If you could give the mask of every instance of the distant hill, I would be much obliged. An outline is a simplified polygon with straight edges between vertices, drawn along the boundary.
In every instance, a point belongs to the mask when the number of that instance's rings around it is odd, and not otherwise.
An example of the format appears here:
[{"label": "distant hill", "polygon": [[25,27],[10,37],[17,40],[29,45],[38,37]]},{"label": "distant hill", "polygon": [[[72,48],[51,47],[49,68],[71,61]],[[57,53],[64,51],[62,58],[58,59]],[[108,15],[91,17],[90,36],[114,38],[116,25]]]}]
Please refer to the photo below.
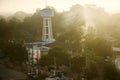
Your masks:
[{"label": "distant hill", "polygon": [[15,18],[19,19],[20,21],[24,20],[25,17],[29,17],[33,15],[31,14],[20,11],[19,11],[15,13],[11,16],[7,18],[10,19],[14,17]]}]

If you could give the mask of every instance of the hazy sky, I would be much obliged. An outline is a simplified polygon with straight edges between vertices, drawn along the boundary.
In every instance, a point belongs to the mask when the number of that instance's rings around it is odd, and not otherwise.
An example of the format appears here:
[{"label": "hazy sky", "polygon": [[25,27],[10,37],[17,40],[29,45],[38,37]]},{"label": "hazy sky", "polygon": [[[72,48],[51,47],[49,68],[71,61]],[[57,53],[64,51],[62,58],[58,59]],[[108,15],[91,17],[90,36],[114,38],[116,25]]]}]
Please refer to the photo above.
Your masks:
[{"label": "hazy sky", "polygon": [[44,8],[46,4],[46,1],[47,1],[47,5],[55,7],[58,11],[67,10],[73,5],[75,4],[79,4],[83,5],[88,4],[96,4],[97,6],[104,7],[106,11],[114,13],[115,12],[120,12],[120,0],[5,0],[0,0],[0,14],[7,14],[5,13],[9,14],[13,13],[17,11],[24,11],[29,13],[36,12],[34,11],[38,8]]}]

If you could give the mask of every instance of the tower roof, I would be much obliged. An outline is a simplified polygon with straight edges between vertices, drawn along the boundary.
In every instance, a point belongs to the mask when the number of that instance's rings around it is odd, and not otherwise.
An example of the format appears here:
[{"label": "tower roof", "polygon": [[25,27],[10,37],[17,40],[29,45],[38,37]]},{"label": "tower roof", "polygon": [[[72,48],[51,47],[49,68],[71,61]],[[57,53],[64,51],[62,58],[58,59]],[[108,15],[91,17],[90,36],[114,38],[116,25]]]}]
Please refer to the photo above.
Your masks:
[{"label": "tower roof", "polygon": [[53,10],[52,8],[48,7],[44,9],[43,8],[40,12],[40,15],[43,17],[50,17],[54,15]]}]

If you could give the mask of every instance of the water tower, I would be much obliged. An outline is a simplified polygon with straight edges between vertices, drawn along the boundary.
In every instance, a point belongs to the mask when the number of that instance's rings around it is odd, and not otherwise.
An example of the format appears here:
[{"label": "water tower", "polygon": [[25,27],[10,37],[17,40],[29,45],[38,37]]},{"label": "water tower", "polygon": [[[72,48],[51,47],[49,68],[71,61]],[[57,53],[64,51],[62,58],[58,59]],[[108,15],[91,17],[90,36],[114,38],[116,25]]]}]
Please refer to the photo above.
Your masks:
[{"label": "water tower", "polygon": [[53,37],[52,27],[51,18],[54,14],[52,9],[48,8],[44,8],[46,9],[42,9],[40,12],[40,16],[41,15],[43,19],[42,34],[41,39],[42,37],[42,41],[37,41],[26,43],[28,51],[28,64],[27,62],[28,66],[28,73],[33,74],[33,73],[38,76],[39,71],[38,64],[39,61],[41,56],[48,54],[48,52],[50,48],[51,47],[47,47],[48,45],[46,44],[53,43],[55,40]]},{"label": "water tower", "polygon": [[54,14],[52,10],[50,8],[46,8],[40,11],[40,15],[43,17],[43,21],[42,32],[42,42],[44,43],[45,41],[46,44],[51,43],[53,43],[55,40],[53,37],[52,27],[51,18]]}]

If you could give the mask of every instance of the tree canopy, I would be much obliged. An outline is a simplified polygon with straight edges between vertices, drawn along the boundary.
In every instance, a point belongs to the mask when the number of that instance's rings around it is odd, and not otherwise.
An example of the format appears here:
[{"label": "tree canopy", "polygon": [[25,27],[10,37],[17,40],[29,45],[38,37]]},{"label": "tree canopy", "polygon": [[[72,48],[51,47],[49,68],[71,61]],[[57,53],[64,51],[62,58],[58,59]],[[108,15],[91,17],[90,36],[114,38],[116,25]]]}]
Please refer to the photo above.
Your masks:
[{"label": "tree canopy", "polygon": [[[52,47],[48,53],[48,55],[42,57],[40,61],[40,65],[43,66],[49,66],[54,64],[58,66],[64,65],[70,68],[72,72],[76,73],[76,74],[80,76],[77,77],[84,77],[80,75],[84,75],[82,72],[85,72],[86,78],[89,80],[103,80],[101,79],[118,80],[119,78],[119,72],[116,68],[114,63],[113,62],[114,58],[112,48],[112,46],[120,46],[120,35],[119,37],[120,31],[119,32],[120,27],[120,23],[119,22],[120,18],[120,14],[109,14],[102,8],[98,7],[94,5],[80,6],[82,5],[73,5],[70,9],[69,11],[58,12],[54,10],[54,15],[52,18],[52,20],[53,34],[56,40],[56,42],[54,43],[56,47]],[[37,9],[35,13],[30,16],[25,17],[22,21],[20,20],[16,17],[12,17],[11,19],[7,20],[3,18],[0,18],[0,51],[1,51],[9,57],[11,61],[17,60],[18,61],[23,62],[26,58],[27,53],[26,48],[26,47],[23,42],[40,41],[41,41],[42,30],[42,26],[43,22],[42,23],[42,18],[39,13],[40,13],[40,9]]]}]

